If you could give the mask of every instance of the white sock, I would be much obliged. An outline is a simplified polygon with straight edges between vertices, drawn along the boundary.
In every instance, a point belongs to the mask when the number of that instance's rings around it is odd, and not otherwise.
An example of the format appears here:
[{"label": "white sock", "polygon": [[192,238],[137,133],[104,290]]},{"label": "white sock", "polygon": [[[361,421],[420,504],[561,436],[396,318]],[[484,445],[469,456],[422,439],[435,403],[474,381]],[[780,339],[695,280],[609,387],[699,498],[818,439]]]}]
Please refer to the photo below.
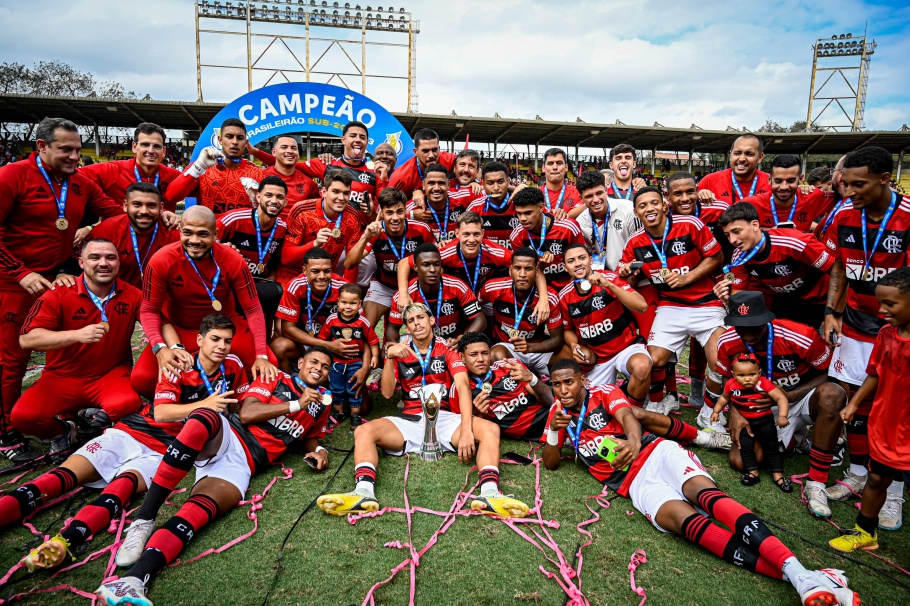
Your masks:
[{"label": "white sock", "polygon": [[[480,492],[481,496],[490,496],[495,495],[499,493],[499,488],[498,484],[494,481],[489,481],[481,484],[480,488]],[[497,466],[486,466],[479,471],[482,471],[488,469],[498,470]]]},{"label": "white sock", "polygon": [[797,581],[801,575],[808,572],[795,556],[791,556],[785,560],[782,566],[782,570],[785,580],[789,581],[798,592],[801,588],[797,585]]},{"label": "white sock", "polygon": [[[367,495],[371,497],[375,497],[375,483],[365,480],[361,480],[356,483],[355,488],[355,492]],[[365,467],[375,471],[375,466],[370,463],[361,463],[355,467],[355,473],[358,468]]]},{"label": "white sock", "polygon": [[865,466],[851,463],[849,467],[849,472],[854,475],[863,477],[867,477],[868,471]]},{"label": "white sock", "polygon": [[904,482],[902,481],[899,482],[895,481],[887,488],[887,493],[894,496],[903,497],[904,487]]}]

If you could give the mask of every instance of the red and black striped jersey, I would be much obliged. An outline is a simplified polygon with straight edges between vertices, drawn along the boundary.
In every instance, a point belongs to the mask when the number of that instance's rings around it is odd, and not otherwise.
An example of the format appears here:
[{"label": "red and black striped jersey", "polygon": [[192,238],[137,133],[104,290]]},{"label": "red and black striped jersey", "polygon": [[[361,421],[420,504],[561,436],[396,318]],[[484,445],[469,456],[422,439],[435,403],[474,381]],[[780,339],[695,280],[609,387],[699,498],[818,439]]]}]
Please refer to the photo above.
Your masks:
[{"label": "red and black striped jersey", "polygon": [[[455,199],[450,196],[448,202],[448,213],[445,206],[439,210],[433,209],[427,201],[426,204],[427,208],[430,213],[430,217],[427,221],[426,224],[431,231],[434,238],[433,243],[453,240],[456,236],[456,231],[458,218],[466,211],[468,202],[463,199]],[[407,211],[415,211],[419,207],[412,201],[408,201],[406,208]]]},{"label": "red and black striped jersey", "polygon": [[[239,414],[229,414],[228,419],[233,430],[242,443],[250,469],[254,474],[273,464],[287,453],[301,450],[306,439],[322,439],[325,435],[325,426],[331,411],[331,406],[311,402],[305,407],[296,412],[284,414],[260,423],[245,425],[241,422]],[[280,371],[278,375],[272,382],[266,382],[260,377],[251,384],[245,395],[266,404],[282,405],[299,399],[303,390],[296,385],[293,377]]]},{"label": "red and black striped jersey", "polygon": [[[481,312],[479,304],[474,294],[464,282],[450,276],[443,275],[439,286],[429,292],[420,288],[418,284],[418,278],[412,279],[409,284],[408,293],[412,302],[424,303],[428,306],[436,320],[435,334],[443,338],[449,338],[463,334],[470,321]],[[398,305],[397,294],[393,298],[388,323],[399,326],[403,325],[401,311]]]},{"label": "red and black striped jersey", "polygon": [[[394,367],[396,379],[402,390],[403,409],[400,414],[411,415],[421,415],[422,409],[419,392],[424,376],[420,362],[414,351],[412,342],[408,355],[397,359]],[[467,372],[466,367],[457,353],[448,347],[443,340],[434,338],[430,345],[429,359],[425,378],[427,384],[441,384],[450,390],[454,383],[454,376],[461,372]],[[450,410],[450,402],[447,400],[441,403],[442,410]]]},{"label": "red and black striped jersey", "polygon": [[[559,292],[559,313],[562,317],[564,329],[575,333],[580,341],[590,347],[595,352],[598,364],[607,361],[638,339],[637,329],[633,315],[607,288],[593,285],[588,293],[582,295],[573,281]],[[609,280],[625,291],[635,292],[633,288],[616,273],[608,271],[601,272]]]},{"label": "red and black striped jersey", "polygon": [[[767,231],[767,240],[762,250],[746,263],[732,268],[735,290],[756,290],[771,296],[780,294],[798,297],[806,303],[824,303],[827,298],[829,271],[835,260],[812,235],[793,229],[782,229],[774,228]],[[748,253],[748,251],[736,251],[733,256],[733,263]]]},{"label": "red and black striped jersey", "polygon": [[761,229],[771,229],[781,222],[792,221],[795,225],[797,230],[806,233],[811,233],[811,227],[813,222],[822,215],[830,211],[836,201],[834,193],[820,189],[816,189],[809,194],[804,195],[800,193],[795,194],[792,205],[784,207],[775,202],[775,209],[778,221],[775,222],[771,205],[773,198],[771,192],[744,198],[741,202],[751,203],[758,211]]},{"label": "red and black striped jersey", "polygon": [[[604,437],[626,439],[623,426],[614,416],[619,409],[633,407],[620,388],[614,385],[606,385],[588,390],[588,399],[584,417],[581,423],[577,452],[578,459],[594,478],[627,498],[630,486],[654,448],[663,439],[646,432],[642,432],[640,452],[627,471],[617,470],[605,460],[598,456],[597,452]],[[566,411],[573,417],[568,427],[559,432],[559,443],[564,445],[569,435],[577,430],[579,422],[578,418],[580,411]],[[549,427],[556,410],[563,405],[557,401],[550,409],[546,426]]]},{"label": "red and black striped jersey", "polygon": [[643,228],[631,237],[625,248],[621,261],[622,265],[636,261],[644,262],[639,275],[649,279],[659,293],[659,306],[723,306],[721,302],[713,293],[714,279],[707,275],[686,287],[673,289],[667,286],[660,274],[661,264],[657,251],[662,247],[667,260],[667,266],[671,271],[684,275],[699,265],[703,259],[721,253],[721,249],[711,230],[697,217],[681,215],[668,215],[666,220],[671,223],[665,244],[661,235],[652,240]]},{"label": "red and black striped jersey", "polygon": [[327,293],[317,294],[311,291],[308,303],[307,292],[308,281],[305,274],[300,274],[297,278],[291,281],[283,294],[276,314],[277,318],[294,323],[303,330],[312,329],[314,335],[318,335],[329,316],[337,311],[337,305],[340,287],[348,282],[339,278],[333,278]]},{"label": "red and black striped jersey", "polygon": [[577,243],[586,244],[580,227],[574,219],[568,218],[556,221],[552,215],[543,214],[543,219],[548,225],[542,242],[540,238],[541,234],[539,228],[533,235],[522,225],[514,229],[510,237],[512,251],[524,246],[529,246],[537,251],[542,256],[548,252],[552,253],[553,259],[548,265],[543,266],[542,270],[548,286],[558,291],[571,281],[564,264],[564,253],[569,244]]},{"label": "red and black striped jersey", "polygon": [[495,341],[509,341],[509,331],[515,328],[516,315],[525,309],[518,326],[518,337],[533,343],[540,343],[548,338],[545,329],[553,329],[562,326],[563,320],[560,314],[559,300],[555,292],[548,288],[546,295],[552,312],[545,326],[529,320],[541,296],[534,287],[529,295],[531,300],[521,299],[516,303],[517,294],[511,276],[491,280],[484,285],[478,295],[481,304],[491,304],[493,308],[493,322],[491,326],[493,335]]},{"label": "red and black striped jersey", "polygon": [[606,185],[606,195],[610,198],[631,200],[631,199],[637,191],[633,188],[630,196],[629,188],[621,188],[614,182]]},{"label": "red and black striped jersey", "polygon": [[413,253],[417,246],[424,243],[436,244],[436,240],[428,225],[422,222],[411,220],[405,220],[405,232],[399,236],[391,236],[384,231],[379,234],[370,244],[377,264],[377,270],[373,277],[373,279],[394,290],[398,289],[397,272],[398,264]]},{"label": "red and black striped jersey", "polygon": [[[772,320],[774,330],[773,360],[771,381],[786,390],[791,390],[821,374],[826,374],[831,358],[832,350],[819,335],[817,330],[803,324],[783,319]],[[739,355],[751,353],[749,349],[733,327],[729,327],[718,339],[717,372],[726,379],[732,378],[732,363]],[[754,352],[759,361],[762,374],[766,374],[767,364],[767,335],[753,346]]]},{"label": "red and black striped jersey", "polygon": [[453,203],[458,202],[466,209],[476,200],[485,198],[485,194],[483,192],[475,194],[471,186],[462,186],[454,182],[450,183],[449,196]]},{"label": "red and black striped jersey", "polygon": [[[253,216],[258,210],[254,208],[233,210],[219,216],[217,222],[217,230],[219,241],[225,244],[232,244],[246,261],[254,277],[265,277],[275,272],[280,262],[280,250],[287,232],[287,224],[279,217],[274,225],[274,236],[269,244],[269,240],[272,233],[272,228],[260,230],[260,239],[257,240],[255,223]],[[265,253],[261,261],[259,256],[259,240]],[[266,266],[262,272],[258,271],[258,266],[260,262]]]},{"label": "red and black striped jersey", "polygon": [[843,325],[844,334],[851,338],[871,343],[880,329],[885,323],[879,311],[879,303],[875,295],[875,288],[879,280],[892,271],[908,264],[908,245],[910,241],[910,197],[900,197],[876,249],[872,250],[881,223],[867,219],[867,249],[870,256],[868,264],[870,275],[864,275],[865,260],[863,248],[862,213],[847,202],[835,216],[826,234],[825,244],[842,263],[845,269],[848,286]]},{"label": "red and black striped jersey", "polygon": [[[139,412],[128,415],[114,426],[128,433],[138,441],[156,452],[163,453],[172,440],[184,426],[183,422],[159,422],[154,419],[154,407],[164,404],[194,404],[202,401],[211,396],[200,374],[197,354],[194,358],[194,365],[190,370],[182,372],[179,376],[166,375],[157,384],[153,402],[144,406]],[[223,362],[224,370],[223,377],[220,368],[207,377],[215,392],[234,391],[234,397],[241,401],[249,386],[244,368],[239,358],[232,354],[225,357]]]},{"label": "red and black striped jersey", "polygon": [[[697,187],[698,191],[707,190],[714,192],[715,199],[732,204],[742,200],[732,183],[732,169],[725,169],[704,176],[699,182]],[[753,180],[757,179],[753,195],[771,193],[769,174],[760,170],[756,170]],[[737,181],[740,189],[745,197],[750,196],[753,181],[745,182]]]},{"label": "red and black striped jersey", "polygon": [[500,204],[505,204],[505,208],[500,212],[491,207],[488,196],[477,199],[466,210],[476,212],[483,220],[484,237],[493,241],[501,246],[511,249],[511,235],[514,229],[520,226],[514,207],[509,199],[510,195]]},{"label": "red and black striped jersey", "polygon": [[696,211],[694,216],[710,227],[712,227],[716,224],[720,217],[731,205],[723,200],[716,200],[709,205],[705,204],[701,201],[697,201],[696,206]]},{"label": "red and black striped jersey", "polygon": [[[501,360],[494,363],[489,372],[489,378],[485,381],[485,377],[470,376],[472,399],[479,395],[484,382],[489,382],[493,388],[488,397],[489,408],[484,417],[498,425],[504,437],[525,441],[543,441],[545,437],[546,424],[549,413],[549,407],[539,402],[530,391],[526,382],[513,380],[510,376],[509,362],[522,364],[515,360]],[[460,414],[460,407],[456,389],[454,390],[450,401],[452,413]]]},{"label": "red and black striped jersey", "polygon": [[361,314],[349,321],[342,318],[335,312],[328,317],[318,335],[319,339],[325,341],[333,341],[345,339],[352,339],[358,345],[358,355],[354,358],[346,359],[338,355],[334,356],[334,361],[343,362],[363,358],[365,347],[379,344],[379,339],[369,321]]},{"label": "red and black striped jersey", "polygon": [[729,379],[724,386],[723,394],[745,419],[756,419],[770,414],[770,407],[766,404],[757,402],[765,399],[771,391],[778,387],[762,375],[754,388],[745,389],[734,379]]},{"label": "red and black striped jersey", "polygon": [[[469,260],[461,254],[460,243],[457,239],[449,242],[439,248],[442,266],[445,273],[466,283],[479,297],[479,291],[486,282],[493,278],[507,275],[512,256],[512,251],[484,238],[481,244],[479,276],[476,284],[474,284],[474,276],[477,271],[476,260]],[[412,254],[406,259],[410,267],[414,272],[414,259]]]},{"label": "red and black striped jersey", "polygon": [[560,208],[567,212],[578,206],[583,205],[580,194],[575,186],[566,181],[560,189],[555,190],[551,190],[546,182],[539,186],[540,191],[543,192],[546,198],[545,202],[546,210],[551,211]]}]

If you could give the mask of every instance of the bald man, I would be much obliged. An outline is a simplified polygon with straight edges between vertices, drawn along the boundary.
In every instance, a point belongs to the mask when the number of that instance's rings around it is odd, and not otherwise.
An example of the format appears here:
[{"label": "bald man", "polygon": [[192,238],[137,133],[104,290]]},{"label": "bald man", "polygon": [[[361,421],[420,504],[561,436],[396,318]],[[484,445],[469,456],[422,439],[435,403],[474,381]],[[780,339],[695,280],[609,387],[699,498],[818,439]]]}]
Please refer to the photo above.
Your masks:
[{"label": "bald man", "polygon": [[[277,375],[276,360],[267,345],[265,320],[251,273],[244,259],[236,250],[216,242],[216,217],[210,209],[197,205],[187,209],[181,217],[180,241],[163,247],[151,259],[144,274],[143,294],[139,318],[149,342],[132,373],[133,388],[141,395],[152,399],[160,370],[176,374],[195,365],[196,336],[203,317],[215,312],[225,314],[233,320],[236,326],[231,350],[250,371],[253,378],[262,377],[264,381],[272,381]],[[167,339],[162,333],[163,324],[171,324],[176,331],[167,331]]]},{"label": "bald man", "polygon": [[373,154],[373,160],[374,164],[379,163],[385,164],[388,168],[388,174],[391,174],[394,170],[397,164],[397,154],[392,146],[388,142],[383,142],[376,147]]}]

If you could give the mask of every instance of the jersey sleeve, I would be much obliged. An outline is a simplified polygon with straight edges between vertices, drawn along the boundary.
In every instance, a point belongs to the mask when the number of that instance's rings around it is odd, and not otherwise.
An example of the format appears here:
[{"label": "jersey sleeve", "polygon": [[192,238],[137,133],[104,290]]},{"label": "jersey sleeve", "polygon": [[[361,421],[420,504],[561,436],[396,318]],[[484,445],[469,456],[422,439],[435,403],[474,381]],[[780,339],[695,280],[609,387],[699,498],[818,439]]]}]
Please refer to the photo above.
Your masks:
[{"label": "jersey sleeve", "polygon": [[734,290],[747,290],[748,284],[750,280],[746,265],[739,265],[734,267],[730,270],[734,278],[732,288]]},{"label": "jersey sleeve", "polygon": [[636,292],[632,287],[627,280],[621,277],[618,273],[612,272],[608,273],[603,272],[611,282],[622,290],[630,292]]},{"label": "jersey sleeve", "polygon": [[235,229],[234,229],[236,222],[225,224],[222,220],[225,215],[221,215],[216,222],[216,232],[219,241],[223,243],[229,242],[233,237],[235,233]]},{"label": "jersey sleeve", "polygon": [[325,341],[331,341],[331,329],[332,321],[326,321],[323,325],[317,337],[319,339]]},{"label": "jersey sleeve", "polygon": [[364,322],[364,339],[366,344],[370,346],[377,345],[379,344],[379,340],[378,336],[372,326]]},{"label": "jersey sleeve", "polygon": [[163,378],[159,380],[156,386],[153,403],[153,407],[165,404],[176,404],[180,403],[180,395],[181,391],[178,377],[165,373]]},{"label": "jersey sleeve", "polygon": [[114,217],[123,214],[123,203],[118,204],[103,191],[94,181],[87,179],[84,184],[88,190],[88,208],[95,214],[103,218]]},{"label": "jersey sleeve", "polygon": [[623,250],[619,263],[619,266],[622,266],[632,262],[635,260],[633,240],[630,238]]},{"label": "jersey sleeve", "polygon": [[879,370],[878,370],[882,362],[882,357],[887,350],[886,343],[886,334],[889,332],[887,327],[878,333],[866,370],[866,375],[873,377],[880,377]]},{"label": "jersey sleeve", "polygon": [[765,376],[761,376],[759,382],[759,388],[766,393],[769,393],[779,386],[774,384]]},{"label": "jersey sleeve", "polygon": [[723,390],[725,396],[729,398],[731,393],[735,390],[740,388],[739,384],[731,377],[725,384]]},{"label": "jersey sleeve", "polygon": [[450,349],[445,352],[445,357],[450,375],[453,377],[458,373],[463,372],[467,373],[467,369],[460,357],[455,351]]},{"label": "jersey sleeve", "polygon": [[800,254],[802,261],[807,264],[827,274],[834,262],[833,256],[829,254],[825,247],[810,234],[802,234],[800,239],[806,244]]},{"label": "jersey sleeve", "polygon": [[270,382],[265,382],[260,375],[249,386],[245,393],[245,397],[249,398],[253,398],[262,403],[271,403],[273,400],[273,396],[274,388],[280,379],[276,379]]},{"label": "jersey sleeve", "polygon": [[300,299],[295,290],[289,288],[283,292],[276,314],[277,318],[287,321],[295,322],[299,319],[300,313]]},{"label": "jersey sleeve", "polygon": [[3,237],[9,216],[15,209],[17,201],[17,191],[24,179],[23,171],[19,170],[18,163],[14,163],[0,169],[0,270],[19,281],[32,271],[26,267],[23,262],[12,254],[7,247]]},{"label": "jersey sleeve", "polygon": [[566,298],[565,297],[559,300],[559,313],[561,317],[564,330],[574,331],[575,327],[574,322],[569,312],[568,305]]},{"label": "jersey sleeve", "polygon": [[548,289],[547,294],[551,311],[550,316],[547,321],[547,328],[551,330],[555,328],[561,328],[563,325],[562,309],[557,294],[552,289]]},{"label": "jersey sleeve", "polygon": [[403,326],[403,321],[401,311],[398,305],[398,293],[401,292],[397,290],[393,296],[391,305],[389,313],[389,323],[393,325],[399,326]]},{"label": "jersey sleeve", "polygon": [[59,330],[61,317],[59,300],[53,291],[46,291],[43,295],[38,298],[33,305],[22,327],[20,334],[24,335],[37,328],[49,330]]},{"label": "jersey sleeve", "polygon": [[732,362],[732,358],[730,350],[730,346],[728,343],[724,343],[718,346],[718,349],[716,365],[716,369],[722,377],[732,379],[732,374],[731,370]]},{"label": "jersey sleeve", "polygon": [[325,176],[326,164],[317,158],[315,158],[305,162],[298,162],[295,167],[304,175],[313,179],[321,179]]},{"label": "jersey sleeve", "polygon": [[615,417],[617,411],[623,408],[627,408],[631,409],[632,405],[621,390],[615,387],[608,396],[607,406],[608,404],[608,412]]},{"label": "jersey sleeve", "polygon": [[721,248],[715,237],[709,228],[702,224],[697,230],[694,239],[695,243],[703,257],[707,258],[715,255],[721,253]]},{"label": "jersey sleeve", "polygon": [[462,308],[465,314],[469,318],[474,318],[482,311],[479,303],[473,292],[469,288],[465,288],[462,292],[459,293],[459,300],[462,305]]},{"label": "jersey sleeve", "polygon": [[820,336],[816,330],[810,330],[811,334],[809,336],[811,343],[805,353],[805,359],[816,369],[822,371],[826,371],[830,365],[831,359],[832,349]]}]

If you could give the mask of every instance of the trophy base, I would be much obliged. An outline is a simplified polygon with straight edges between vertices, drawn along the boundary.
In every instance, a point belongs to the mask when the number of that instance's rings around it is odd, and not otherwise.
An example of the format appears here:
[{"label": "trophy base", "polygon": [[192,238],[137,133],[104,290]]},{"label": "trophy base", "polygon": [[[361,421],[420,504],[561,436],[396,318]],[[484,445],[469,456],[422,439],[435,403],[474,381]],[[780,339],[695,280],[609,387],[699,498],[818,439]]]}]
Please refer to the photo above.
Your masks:
[{"label": "trophy base", "polygon": [[444,454],[438,444],[434,447],[426,444],[423,444],[419,453],[419,459],[426,461],[438,461],[442,459]]}]

